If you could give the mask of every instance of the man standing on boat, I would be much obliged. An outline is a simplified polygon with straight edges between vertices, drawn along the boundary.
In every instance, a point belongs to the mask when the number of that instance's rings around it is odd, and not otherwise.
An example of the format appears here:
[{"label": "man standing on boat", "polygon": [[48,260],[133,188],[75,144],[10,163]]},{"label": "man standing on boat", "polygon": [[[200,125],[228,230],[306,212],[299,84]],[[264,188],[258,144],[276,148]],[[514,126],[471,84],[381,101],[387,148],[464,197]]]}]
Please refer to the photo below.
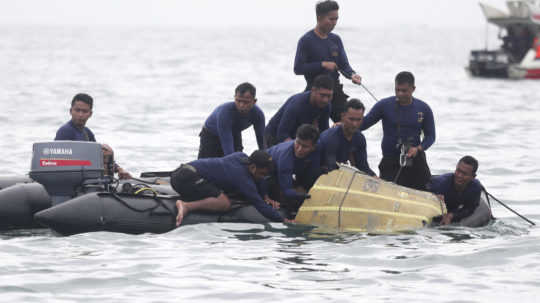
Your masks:
[{"label": "man standing on boat", "polygon": [[[424,189],[431,176],[430,170],[427,163],[425,152],[435,141],[435,126],[433,114],[429,106],[424,102],[411,96],[415,89],[415,81],[412,73],[404,71],[397,74],[395,78],[395,96],[380,100],[373,107],[364,119],[361,129],[365,130],[381,120],[383,129],[382,149],[383,157],[379,165],[380,177],[385,180],[395,182],[400,185],[420,190]],[[420,137],[423,132],[423,138]]]},{"label": "man standing on boat", "polygon": [[332,104],[332,111],[330,116],[334,122],[338,122],[348,97],[343,91],[343,86],[339,81],[339,72],[356,84],[361,84],[361,77],[351,68],[342,42],[340,37],[332,32],[337,23],[339,6],[337,2],[328,0],[316,3],[316,11],[317,23],[314,29],[309,31],[301,37],[297,45],[294,67],[295,74],[299,75],[303,75],[306,80],[307,84],[305,91],[309,91],[312,87],[316,76],[323,74],[329,75],[334,81]]},{"label": "man standing on boat", "polygon": [[[54,140],[56,141],[60,140],[75,141],[85,141],[96,142],[94,134],[86,125],[87,121],[92,115],[93,99],[90,95],[83,93],[79,93],[72,98],[70,110],[71,120],[66,123],[58,129]],[[128,179],[132,178],[130,174],[117,164],[113,163],[113,171],[118,173],[119,179]],[[106,144],[101,144],[105,159],[113,158],[114,153],[111,147]]]},{"label": "man standing on boat", "polygon": [[221,158],[214,158],[200,159],[182,165],[171,173],[171,184],[174,190],[179,193],[181,199],[175,202],[178,210],[177,221],[178,227],[189,212],[196,211],[221,212],[228,211],[231,207],[231,202],[229,198],[230,194],[240,194],[244,200],[252,203],[259,213],[271,221],[278,222],[290,222],[264,201],[259,192],[259,183],[273,170],[273,163],[269,154],[265,151],[257,150],[249,156],[241,152],[236,152]]},{"label": "man standing on boat", "polygon": [[329,124],[330,102],[332,98],[334,82],[328,75],[321,75],[315,78],[313,85],[309,91],[294,95],[285,102],[271,119],[265,129],[265,143],[267,148],[279,143],[286,141],[293,140],[298,128],[303,124],[310,124],[317,128],[320,133],[329,128]]},{"label": "man standing on boat", "polygon": [[[301,205],[306,197],[306,194],[320,175],[320,155],[316,144],[319,137],[319,132],[316,127],[310,124],[303,124],[298,129],[294,140],[281,143],[272,147],[267,150],[272,157],[276,169],[273,175],[267,183],[267,187],[270,199],[266,199],[267,203],[271,204],[276,208],[279,204],[285,208],[291,213],[295,213]],[[282,203],[275,203],[276,200]]]},{"label": "man standing on boat", "polygon": [[261,109],[255,105],[256,101],[256,88],[251,84],[246,82],[237,86],[235,90],[234,102],[227,102],[217,107],[207,119],[200,134],[200,143],[198,159],[216,157],[222,157],[230,154],[234,152],[243,150],[241,132],[245,129],[253,125],[255,132],[259,149],[263,148],[265,122],[265,118]]},{"label": "man standing on boat", "polygon": [[446,204],[447,212],[441,219],[440,224],[444,225],[459,221],[471,215],[478,206],[481,193],[483,187],[479,181],[475,179],[478,166],[478,161],[471,156],[465,156],[459,160],[454,173],[450,173],[434,177],[428,185],[428,190],[439,196]]},{"label": "man standing on boat", "polygon": [[328,129],[321,133],[319,141],[319,145],[321,149],[321,154],[323,170],[330,171],[338,168],[337,163],[346,163],[350,161],[351,165],[371,176],[376,175],[369,166],[367,159],[366,140],[360,129],[363,120],[365,108],[362,102],[357,99],[351,99],[346,103],[344,111],[341,115],[341,121],[340,125]]}]

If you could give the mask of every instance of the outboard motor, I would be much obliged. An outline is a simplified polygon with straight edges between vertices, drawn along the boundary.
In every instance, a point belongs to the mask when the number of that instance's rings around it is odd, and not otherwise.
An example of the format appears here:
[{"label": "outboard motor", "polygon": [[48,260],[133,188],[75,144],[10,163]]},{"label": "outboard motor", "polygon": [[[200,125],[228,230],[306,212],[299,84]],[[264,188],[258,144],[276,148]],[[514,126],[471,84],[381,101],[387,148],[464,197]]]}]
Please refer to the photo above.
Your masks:
[{"label": "outboard motor", "polygon": [[29,228],[38,227],[34,219],[34,214],[40,211],[89,191],[99,191],[108,190],[113,176],[104,176],[103,152],[100,144],[92,142],[66,141],[34,143],[30,175],[31,180],[27,179],[14,180],[5,188],[0,190],[0,230],[19,228]]},{"label": "outboard motor", "polygon": [[73,141],[56,141],[50,142],[34,143],[33,148],[30,176],[33,180],[43,185],[51,197],[53,205],[60,203],[73,198],[80,192],[85,192],[92,187],[99,187],[100,190],[107,189],[108,185],[112,182],[112,176],[104,176],[103,152],[100,144],[95,142]]}]

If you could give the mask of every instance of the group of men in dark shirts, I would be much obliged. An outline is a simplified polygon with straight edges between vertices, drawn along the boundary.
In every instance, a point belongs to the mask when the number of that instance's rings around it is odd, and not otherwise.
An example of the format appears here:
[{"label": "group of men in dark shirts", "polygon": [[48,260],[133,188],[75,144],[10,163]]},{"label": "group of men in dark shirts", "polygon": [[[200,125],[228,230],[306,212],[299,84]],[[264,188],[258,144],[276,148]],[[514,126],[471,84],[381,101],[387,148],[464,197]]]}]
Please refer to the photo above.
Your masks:
[{"label": "group of men in dark shirts", "polygon": [[[198,160],[183,164],[171,173],[171,185],[179,194],[177,224],[191,211],[228,211],[237,201],[237,196],[251,204],[267,219],[277,222],[291,222],[295,212],[308,196],[307,192],[320,175],[338,168],[337,163],[349,163],[368,175],[375,176],[367,161],[366,140],[361,132],[382,120],[383,131],[382,146],[383,157],[379,165],[381,179],[420,190],[429,190],[439,195],[446,202],[448,213],[441,220],[442,225],[455,222],[472,213],[478,204],[481,186],[475,178],[478,162],[468,155],[459,161],[455,173],[432,177],[424,153],[435,141],[435,125],[432,111],[426,103],[412,96],[415,89],[414,75],[409,72],[399,72],[395,78],[395,96],[378,101],[364,118],[365,107],[359,99],[348,99],[339,80],[339,72],[354,83],[361,84],[361,78],[350,66],[340,37],[332,33],[338,18],[338,4],[334,1],[323,1],[316,4],[317,26],[299,39],[294,66],[294,72],[305,77],[307,84],[305,91],[290,97],[265,126],[265,115],[256,104],[256,88],[248,82],[236,86],[234,100],[218,106],[206,120],[201,131]],[[70,111],[72,119],[57,132],[56,140],[78,140],[95,141],[94,135],[85,125],[93,106],[85,107],[86,102],[78,95],[73,99]],[[248,156],[243,153],[242,131],[253,125],[259,149]],[[84,123],[77,122],[81,105],[88,112]],[[117,165],[116,170],[125,177],[127,173]],[[330,128],[329,118],[335,122]]]}]

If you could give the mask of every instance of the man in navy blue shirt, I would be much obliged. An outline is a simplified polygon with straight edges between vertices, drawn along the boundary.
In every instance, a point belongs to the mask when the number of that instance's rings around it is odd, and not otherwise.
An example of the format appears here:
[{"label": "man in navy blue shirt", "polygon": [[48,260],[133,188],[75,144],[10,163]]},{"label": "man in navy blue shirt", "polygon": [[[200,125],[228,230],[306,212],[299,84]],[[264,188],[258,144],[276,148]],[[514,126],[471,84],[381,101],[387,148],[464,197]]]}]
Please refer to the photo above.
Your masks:
[{"label": "man in navy blue shirt", "polygon": [[365,108],[362,102],[357,99],[351,99],[346,103],[344,111],[341,116],[341,123],[339,126],[330,128],[321,133],[319,141],[319,145],[321,149],[321,157],[323,170],[330,171],[338,168],[337,162],[342,163],[350,162],[351,165],[371,176],[376,175],[369,166],[367,159],[366,143],[366,139],[359,129],[363,120]]},{"label": "man in navy blue shirt", "polygon": [[58,129],[54,140],[83,141],[88,141],[95,142],[96,140],[93,132],[85,124],[92,115],[93,99],[87,94],[81,93],[74,96],[72,100],[70,110],[71,120]]},{"label": "man in navy blue shirt", "polygon": [[280,205],[274,201],[280,201],[283,206],[291,213],[296,212],[306,198],[306,194],[312,186],[320,174],[320,155],[316,145],[319,135],[317,128],[310,124],[303,124],[298,128],[295,140],[284,142],[272,147],[267,150],[271,156],[276,168],[274,174],[268,184],[270,201],[266,201],[277,207]]},{"label": "man in navy blue shirt", "polygon": [[298,75],[304,75],[307,83],[306,91],[310,90],[314,82],[315,77],[321,74],[329,74],[334,81],[335,85],[333,90],[332,109],[331,117],[334,122],[338,122],[345,103],[348,97],[343,91],[343,85],[339,83],[339,72],[356,84],[361,84],[361,78],[350,66],[340,37],[332,32],[337,23],[339,6],[336,1],[321,1],[316,6],[317,23],[314,29],[303,35],[298,42],[294,65],[294,72]]},{"label": "man in navy blue shirt", "polygon": [[[435,126],[433,114],[429,106],[424,102],[411,96],[415,90],[414,77],[412,73],[404,71],[397,74],[395,81],[395,96],[380,100],[373,107],[364,119],[361,129],[365,130],[381,120],[383,129],[382,149],[383,157],[379,165],[380,177],[385,180],[395,182],[400,185],[422,190],[429,181],[431,174],[426,160],[425,151],[435,142]],[[423,132],[423,139],[420,137]]]},{"label": "man in navy blue shirt", "polygon": [[470,156],[465,156],[459,160],[454,173],[450,173],[434,177],[428,186],[429,190],[438,195],[445,202],[447,209],[447,214],[444,214],[439,224],[444,225],[459,221],[471,215],[479,205],[479,201],[483,186],[475,177],[478,167],[478,161],[474,158]]},{"label": "man in navy blue shirt", "polygon": [[[70,110],[71,120],[66,123],[58,129],[54,140],[56,141],[60,140],[75,141],[87,141],[96,142],[94,134],[85,124],[92,115],[93,99],[90,95],[83,93],[79,93],[72,98]],[[130,174],[117,164],[113,162],[113,171],[118,173],[120,179],[128,179],[132,178]],[[104,155],[104,162],[107,163],[109,159],[113,157],[113,151],[111,147],[106,144],[102,144],[102,148]]]},{"label": "man in navy blue shirt", "polygon": [[315,80],[311,90],[298,94],[292,96],[283,104],[275,115],[271,119],[266,127],[264,136],[267,148],[284,141],[294,140],[297,129],[303,124],[311,124],[317,128],[321,132],[329,128],[329,117],[330,107],[329,103],[332,97],[333,81],[328,75],[320,75]]},{"label": "man in navy blue shirt", "polygon": [[234,102],[225,103],[217,107],[207,119],[200,134],[200,143],[198,159],[214,157],[222,157],[237,151],[243,151],[241,132],[253,125],[255,132],[259,149],[263,149],[264,141],[265,118],[263,112],[255,105],[256,101],[256,88],[251,84],[246,82],[237,86],[235,90]]},{"label": "man in navy blue shirt", "polygon": [[252,153],[249,157],[241,152],[236,152],[221,158],[210,158],[197,160],[182,165],[171,173],[171,184],[174,190],[180,194],[181,199],[175,202],[178,210],[177,221],[177,227],[181,224],[183,219],[189,212],[194,211],[225,212],[231,208],[230,194],[239,194],[247,201],[251,202],[256,209],[264,216],[273,222],[290,222],[264,201],[259,192],[258,185],[273,170],[273,161],[267,152],[259,150]]}]

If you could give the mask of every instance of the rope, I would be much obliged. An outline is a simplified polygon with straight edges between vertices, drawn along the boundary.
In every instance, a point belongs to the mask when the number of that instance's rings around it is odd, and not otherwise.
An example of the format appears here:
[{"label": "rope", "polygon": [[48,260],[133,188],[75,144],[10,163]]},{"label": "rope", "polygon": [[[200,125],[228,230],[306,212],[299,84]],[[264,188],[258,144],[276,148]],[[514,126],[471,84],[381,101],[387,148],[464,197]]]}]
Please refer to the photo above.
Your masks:
[{"label": "rope", "polygon": [[346,191],[344,194],[344,195],[338,209],[339,214],[338,217],[338,228],[340,231],[341,227],[341,221],[342,211],[342,207],[346,198],[351,187],[355,177],[357,173],[357,171],[353,171],[353,175],[350,181]]}]

